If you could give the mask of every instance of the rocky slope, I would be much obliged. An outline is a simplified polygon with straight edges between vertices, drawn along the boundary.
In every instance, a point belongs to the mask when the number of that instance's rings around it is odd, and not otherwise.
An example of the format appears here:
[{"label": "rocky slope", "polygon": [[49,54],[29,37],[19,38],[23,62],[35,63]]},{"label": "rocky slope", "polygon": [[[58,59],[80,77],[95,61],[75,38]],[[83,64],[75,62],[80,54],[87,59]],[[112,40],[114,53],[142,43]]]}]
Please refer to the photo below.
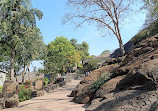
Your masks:
[{"label": "rocky slope", "polygon": [[109,65],[111,66],[106,66],[99,69],[97,69],[93,71],[79,83],[76,87],[72,92],[70,95],[70,97],[74,97],[73,100],[74,102],[82,104],[86,104],[87,103],[93,99],[93,97],[95,94],[95,93],[91,91],[91,85],[104,73],[108,73],[112,71],[113,69],[117,67],[117,65]]},{"label": "rocky slope", "polygon": [[158,111],[158,59],[158,33],[157,35],[149,37],[144,40],[143,40],[136,45],[134,47],[131,51],[126,57],[125,59],[120,66],[113,70],[112,73],[113,73],[111,77],[112,79],[105,83],[95,94],[97,98],[92,101],[91,104],[87,110],[88,111]]},{"label": "rocky slope", "polygon": [[[133,49],[135,46],[137,44],[143,40],[146,40],[144,39],[149,38],[154,35],[158,33],[158,21],[156,21],[154,22],[146,28],[141,31],[130,40],[124,45],[125,51],[127,55],[132,49],[133,51]],[[119,48],[115,50],[110,56],[112,58],[116,58],[120,55],[121,51]]]}]

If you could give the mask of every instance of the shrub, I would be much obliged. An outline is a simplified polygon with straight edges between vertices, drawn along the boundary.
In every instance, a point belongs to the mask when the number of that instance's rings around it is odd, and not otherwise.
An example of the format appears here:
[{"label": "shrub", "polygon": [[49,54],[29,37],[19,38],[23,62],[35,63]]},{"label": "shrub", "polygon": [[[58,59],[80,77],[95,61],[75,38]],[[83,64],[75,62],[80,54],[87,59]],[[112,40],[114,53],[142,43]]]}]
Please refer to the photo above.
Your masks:
[{"label": "shrub", "polygon": [[91,90],[92,92],[96,92],[101,86],[109,80],[111,79],[110,76],[112,74],[108,73],[105,73],[101,75],[91,86]]},{"label": "shrub", "polygon": [[47,86],[49,81],[51,81],[46,77],[44,77],[44,82],[45,86]]},{"label": "shrub", "polygon": [[27,81],[23,84],[27,85],[30,85],[32,82],[33,81],[25,80]]},{"label": "shrub", "polygon": [[20,85],[20,89],[18,94],[19,98],[19,100],[20,102],[25,101],[31,99],[31,95],[32,91],[29,86],[28,90],[27,88],[26,90],[25,85]]}]

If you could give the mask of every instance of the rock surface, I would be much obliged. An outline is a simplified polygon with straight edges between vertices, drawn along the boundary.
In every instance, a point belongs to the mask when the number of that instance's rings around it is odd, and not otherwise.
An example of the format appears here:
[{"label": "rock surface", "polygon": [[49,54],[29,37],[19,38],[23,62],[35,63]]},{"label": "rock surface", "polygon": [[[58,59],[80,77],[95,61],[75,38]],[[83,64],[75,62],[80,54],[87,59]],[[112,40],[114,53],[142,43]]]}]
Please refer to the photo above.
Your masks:
[{"label": "rock surface", "polygon": [[97,91],[95,94],[95,97],[98,98],[106,98],[107,94],[108,94],[113,91],[114,91],[118,82],[120,82],[120,80],[121,80],[126,76],[119,76],[117,77],[112,79],[107,82],[98,90]]},{"label": "rock surface", "polygon": [[18,107],[19,103],[18,90],[19,92],[19,85],[17,83],[13,83],[15,82],[11,80],[8,80],[4,82],[2,94],[4,99],[2,105],[3,103],[3,107],[5,108],[9,108]]},{"label": "rock surface", "polygon": [[[134,49],[130,52],[120,66],[115,69],[114,70],[111,77],[112,79],[110,80],[101,87],[96,93],[96,94],[98,98],[93,100],[90,105],[88,109],[85,111],[158,111],[158,59],[158,33],[157,35],[150,37],[149,37],[135,45]],[[123,77],[124,78],[119,78],[119,77]]]},{"label": "rock surface", "polygon": [[9,108],[18,107],[19,105],[19,98],[17,94],[14,94],[11,98],[7,98],[3,99],[5,100],[5,108]]},{"label": "rock surface", "polygon": [[73,101],[77,103],[84,104],[88,103],[93,97],[95,93],[90,90],[92,83],[98,79],[98,77],[99,77],[104,73],[110,73],[113,69],[117,67],[117,65],[113,65],[104,67],[101,68],[93,71],[86,77],[80,82],[72,92],[70,95],[70,97],[74,97]]},{"label": "rock surface", "polygon": [[115,93],[112,94],[112,96],[106,99],[102,98],[99,98],[92,101],[91,105],[87,109],[86,111],[156,111],[158,98],[158,91],[153,91],[137,90],[126,90],[128,91],[123,91]]},{"label": "rock surface", "polygon": [[43,79],[39,79],[35,81],[35,90],[42,90],[43,88]]}]

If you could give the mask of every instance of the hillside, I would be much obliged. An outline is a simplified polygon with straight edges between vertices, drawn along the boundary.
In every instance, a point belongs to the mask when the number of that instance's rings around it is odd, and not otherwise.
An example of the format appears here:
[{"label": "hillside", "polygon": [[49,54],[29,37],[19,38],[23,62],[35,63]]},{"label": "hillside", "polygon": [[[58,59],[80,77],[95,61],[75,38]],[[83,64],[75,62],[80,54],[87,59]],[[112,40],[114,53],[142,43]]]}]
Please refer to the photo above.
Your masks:
[{"label": "hillside", "polygon": [[[150,26],[149,26],[138,33],[138,34],[131,38],[132,39],[128,41],[124,46],[126,54],[128,54],[135,46],[136,45],[143,40],[145,40],[145,39],[154,35],[158,33],[158,21],[153,22]],[[121,52],[119,48],[115,50],[110,56],[111,58],[115,58],[119,56]]]}]

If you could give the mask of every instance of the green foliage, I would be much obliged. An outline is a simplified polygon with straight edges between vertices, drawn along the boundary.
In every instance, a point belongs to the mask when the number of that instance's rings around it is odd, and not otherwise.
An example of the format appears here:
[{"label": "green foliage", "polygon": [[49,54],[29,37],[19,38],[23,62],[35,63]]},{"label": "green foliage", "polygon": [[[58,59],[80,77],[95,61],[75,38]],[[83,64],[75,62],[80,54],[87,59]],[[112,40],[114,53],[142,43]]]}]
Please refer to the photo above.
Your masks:
[{"label": "green foliage", "polygon": [[88,53],[89,49],[89,44],[88,46],[87,42],[82,42],[82,44],[77,44],[76,45],[77,41],[76,39],[71,39],[70,41],[73,46],[74,46],[76,51],[80,53],[82,62],[83,64],[83,62],[87,57],[88,55],[89,57],[89,51]]},{"label": "green foliage", "polygon": [[75,39],[71,39],[70,41],[73,46],[75,46],[77,42],[77,40]]},{"label": "green foliage", "polygon": [[48,50],[47,55],[44,60],[44,64],[46,73],[61,73],[61,74],[67,71],[67,67],[69,67],[73,66],[77,64],[80,64],[81,58],[80,52],[77,52],[75,49],[75,48],[67,38],[63,37],[57,37],[55,40],[48,44],[47,49]]},{"label": "green foliage", "polygon": [[93,58],[89,60],[88,59],[87,64],[86,62],[82,68],[83,73],[84,72],[88,72],[93,70],[97,68],[98,64],[98,60]]},{"label": "green foliage", "polygon": [[106,53],[110,53],[110,51],[108,50],[106,50],[102,52],[101,55]]},{"label": "green foliage", "polygon": [[3,57],[0,57],[3,60],[11,60],[9,59],[16,60],[11,62],[10,69],[12,70],[11,74],[12,76],[10,77],[13,77],[14,67],[15,64],[21,64],[19,65],[27,64],[34,59],[39,57],[39,48],[40,48],[44,45],[40,45],[44,43],[42,43],[42,37],[40,36],[40,32],[38,28],[36,26],[36,16],[39,20],[41,19],[43,15],[41,11],[36,9],[32,8],[31,4],[31,0],[1,0],[0,3],[0,47],[2,47],[3,51],[1,52]]},{"label": "green foliage", "polygon": [[96,92],[101,86],[109,80],[111,79],[110,76],[112,74],[108,73],[103,73],[105,74],[101,74],[103,75],[101,76],[97,79],[98,80],[94,82],[91,86],[91,90],[92,92]]},{"label": "green foliage", "polygon": [[77,69],[76,72],[76,74],[83,74],[84,73],[83,70],[79,69]]},{"label": "green foliage", "polygon": [[20,85],[20,90],[18,94],[19,98],[19,100],[20,102],[25,101],[31,99],[31,96],[32,92],[30,88],[26,89],[25,90],[25,85]]},{"label": "green foliage", "polygon": [[98,65],[98,60],[96,59],[90,59],[88,62],[89,66],[90,64],[90,68],[92,71],[95,67],[96,69]]},{"label": "green foliage", "polygon": [[146,8],[149,12],[148,19],[154,21],[152,20],[157,20],[158,18],[158,0],[143,0],[145,3],[144,8]]},{"label": "green foliage", "polygon": [[158,20],[152,23],[146,28],[141,31],[135,36],[129,41],[136,43],[135,44],[139,42],[144,39],[146,39],[146,37],[154,35],[158,33]]},{"label": "green foliage", "polygon": [[45,86],[47,86],[49,81],[51,81],[46,77],[44,77],[44,82]]}]

